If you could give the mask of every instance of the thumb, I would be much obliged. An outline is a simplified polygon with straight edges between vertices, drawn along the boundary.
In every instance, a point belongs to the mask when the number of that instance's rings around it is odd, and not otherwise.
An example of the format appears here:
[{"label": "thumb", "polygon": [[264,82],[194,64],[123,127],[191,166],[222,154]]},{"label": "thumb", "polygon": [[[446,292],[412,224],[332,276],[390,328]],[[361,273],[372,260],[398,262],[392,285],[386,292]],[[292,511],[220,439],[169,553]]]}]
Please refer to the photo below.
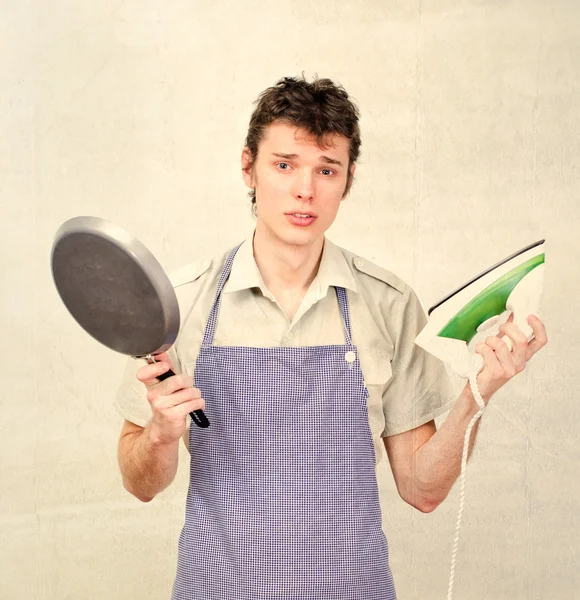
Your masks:
[{"label": "thumb", "polygon": [[[513,322],[514,320],[514,314],[512,311],[508,318],[503,324]],[[498,338],[501,338],[505,336],[506,334],[503,332],[499,331],[497,335]]]},{"label": "thumb", "polygon": [[164,352],[154,356],[155,362],[158,363],[162,362],[168,365],[171,370],[175,373],[176,372],[173,365],[172,361],[167,352]]}]

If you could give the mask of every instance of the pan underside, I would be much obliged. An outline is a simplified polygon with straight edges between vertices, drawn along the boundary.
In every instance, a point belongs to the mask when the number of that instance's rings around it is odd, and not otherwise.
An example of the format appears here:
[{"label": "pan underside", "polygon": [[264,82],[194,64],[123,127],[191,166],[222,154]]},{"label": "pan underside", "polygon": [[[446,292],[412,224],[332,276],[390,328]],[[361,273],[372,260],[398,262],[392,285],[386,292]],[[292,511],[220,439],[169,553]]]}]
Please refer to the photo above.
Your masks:
[{"label": "pan underside", "polygon": [[160,295],[136,258],[105,237],[84,231],[69,234],[59,240],[53,251],[52,267],[54,280],[64,304],[83,329],[105,346],[127,355],[140,356],[159,351],[164,346],[170,346],[176,339],[167,339],[169,318]]}]

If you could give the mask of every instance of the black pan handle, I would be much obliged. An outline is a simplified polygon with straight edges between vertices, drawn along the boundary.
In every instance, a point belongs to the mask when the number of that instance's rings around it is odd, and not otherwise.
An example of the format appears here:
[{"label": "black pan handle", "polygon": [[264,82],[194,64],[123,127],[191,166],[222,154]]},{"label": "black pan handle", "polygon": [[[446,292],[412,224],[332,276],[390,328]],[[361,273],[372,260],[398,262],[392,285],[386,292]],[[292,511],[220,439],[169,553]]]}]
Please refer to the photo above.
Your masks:
[{"label": "black pan handle", "polygon": [[[190,412],[191,419],[197,426],[202,428],[206,428],[210,425],[209,421],[201,408],[193,412]],[[176,375],[170,368],[168,371],[162,374],[157,376],[158,381],[162,381],[170,377]]]}]

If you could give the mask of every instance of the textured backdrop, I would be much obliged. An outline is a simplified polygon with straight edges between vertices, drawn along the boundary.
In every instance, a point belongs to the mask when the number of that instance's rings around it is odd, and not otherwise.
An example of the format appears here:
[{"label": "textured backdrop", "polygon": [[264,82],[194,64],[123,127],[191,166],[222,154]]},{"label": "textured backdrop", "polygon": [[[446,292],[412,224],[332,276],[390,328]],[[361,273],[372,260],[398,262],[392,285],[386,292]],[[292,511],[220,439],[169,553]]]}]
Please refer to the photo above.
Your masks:
[{"label": "textured backdrop", "polygon": [[[183,1],[0,0],[0,200],[2,376],[0,407],[0,599],[168,599],[175,571],[177,539],[182,523],[187,482],[185,452],[175,484],[147,505],[124,492],[115,460],[121,422],[112,404],[125,359],[91,340],[66,312],[51,282],[49,255],[54,233],[65,219],[84,214],[112,219],[138,236],[169,270],[202,257],[210,257],[243,240],[253,223],[240,169],[240,153],[256,95],[285,75],[326,76],[344,85],[360,107],[363,145],[354,188],[329,234],[332,240],[390,269],[415,288],[425,307],[498,260],[541,237],[547,240],[546,286],[541,313],[551,341],[519,377],[495,395],[482,421],[476,448],[468,467],[466,501],[456,573],[455,597],[464,599],[580,599],[579,542],[579,324],[580,202],[578,189],[580,139],[580,4],[575,0],[430,0],[338,0],[334,2]],[[445,598],[457,508],[457,489],[432,515],[415,512],[397,496],[387,462],[383,460],[384,513],[400,600]]]}]

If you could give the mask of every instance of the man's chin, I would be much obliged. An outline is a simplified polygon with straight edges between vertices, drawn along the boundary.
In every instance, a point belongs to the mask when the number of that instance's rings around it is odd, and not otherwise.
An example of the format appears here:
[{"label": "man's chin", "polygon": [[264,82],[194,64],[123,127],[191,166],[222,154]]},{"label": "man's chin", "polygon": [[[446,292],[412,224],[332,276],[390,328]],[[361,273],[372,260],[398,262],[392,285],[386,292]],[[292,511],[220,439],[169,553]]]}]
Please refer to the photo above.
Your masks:
[{"label": "man's chin", "polygon": [[302,247],[310,246],[324,237],[324,231],[317,227],[312,226],[308,228],[292,227],[281,230],[279,237],[287,244],[295,246],[304,246]]}]

